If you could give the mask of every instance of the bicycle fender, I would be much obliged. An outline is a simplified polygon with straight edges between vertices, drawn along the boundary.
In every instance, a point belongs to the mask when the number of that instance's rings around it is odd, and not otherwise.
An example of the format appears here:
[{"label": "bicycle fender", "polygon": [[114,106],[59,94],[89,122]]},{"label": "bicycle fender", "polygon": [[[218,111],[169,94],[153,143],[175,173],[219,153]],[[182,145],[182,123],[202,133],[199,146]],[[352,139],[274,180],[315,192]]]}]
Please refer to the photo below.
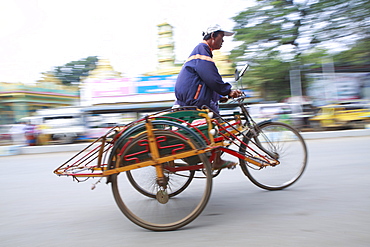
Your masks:
[{"label": "bicycle fender", "polygon": [[257,123],[258,126],[261,126],[265,124],[273,122],[272,119],[267,119],[269,120],[264,120],[260,122]]}]

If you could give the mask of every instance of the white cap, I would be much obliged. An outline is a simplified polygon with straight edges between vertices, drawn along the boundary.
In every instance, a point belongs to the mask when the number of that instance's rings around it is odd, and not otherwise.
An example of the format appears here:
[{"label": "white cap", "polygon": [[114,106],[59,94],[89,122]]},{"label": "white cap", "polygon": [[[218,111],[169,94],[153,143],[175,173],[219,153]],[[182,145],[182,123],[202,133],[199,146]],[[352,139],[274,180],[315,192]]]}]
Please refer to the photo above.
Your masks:
[{"label": "white cap", "polygon": [[214,25],[212,25],[207,28],[206,31],[203,32],[203,36],[204,36],[211,33],[218,31],[222,31],[224,32],[224,36],[232,36],[235,32],[226,31],[222,29],[220,25],[216,24]]}]

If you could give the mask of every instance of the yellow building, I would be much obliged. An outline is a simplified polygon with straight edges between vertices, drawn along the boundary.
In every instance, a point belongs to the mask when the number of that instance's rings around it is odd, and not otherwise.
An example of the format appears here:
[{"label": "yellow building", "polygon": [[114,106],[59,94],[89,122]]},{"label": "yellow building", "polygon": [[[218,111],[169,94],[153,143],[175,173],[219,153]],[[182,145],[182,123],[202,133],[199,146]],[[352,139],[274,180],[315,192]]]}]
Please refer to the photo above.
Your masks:
[{"label": "yellow building", "polygon": [[[146,73],[145,72],[145,76],[166,75],[170,75],[179,74],[180,71],[183,64],[175,64],[175,54],[174,49],[175,47],[173,39],[173,27],[165,22],[156,26],[158,26],[158,70]],[[224,77],[229,77],[234,75],[234,70],[233,65],[228,56],[218,50],[213,52],[213,58],[215,62],[220,74]],[[193,47],[189,47],[189,54],[191,50],[190,49]]]},{"label": "yellow building", "polygon": [[41,109],[75,105],[78,104],[79,94],[78,87],[72,86],[65,86],[56,78],[50,73],[43,73],[43,78],[33,85],[29,85],[21,83],[12,83],[0,82],[0,124],[10,124],[19,121],[21,118],[31,116],[36,110]]}]

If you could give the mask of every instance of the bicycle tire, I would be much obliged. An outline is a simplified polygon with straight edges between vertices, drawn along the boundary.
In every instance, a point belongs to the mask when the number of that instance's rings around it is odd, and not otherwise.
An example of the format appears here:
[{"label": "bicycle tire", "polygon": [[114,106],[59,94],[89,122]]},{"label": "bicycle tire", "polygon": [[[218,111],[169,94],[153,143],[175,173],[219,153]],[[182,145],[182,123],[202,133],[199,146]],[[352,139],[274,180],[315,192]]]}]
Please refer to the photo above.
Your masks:
[{"label": "bicycle tire", "polygon": [[[259,187],[268,190],[280,190],[288,187],[295,183],[302,175],[307,166],[307,148],[304,139],[296,129],[287,124],[278,122],[265,122],[258,124],[256,130],[256,135],[252,137],[256,146],[273,153],[277,153],[279,157],[278,159],[280,163],[274,167],[268,166],[261,169],[240,159],[240,165],[243,172],[250,180],[254,184]],[[246,145],[242,144],[239,150],[240,152],[245,153],[247,149]],[[243,139],[244,143],[248,144],[251,137],[246,135]],[[248,145],[255,145],[251,143]]]},{"label": "bicycle tire", "polygon": [[[129,220],[143,228],[155,231],[166,231],[175,230],[188,224],[198,217],[205,207],[210,197],[212,185],[211,167],[208,159],[205,154],[196,154],[197,158],[203,163],[203,172],[206,174],[205,179],[199,179],[183,188],[181,195],[174,198],[168,196],[168,201],[161,204],[159,199],[151,198],[144,195],[134,187],[130,181],[128,181],[127,176],[120,176],[120,174],[111,175],[112,191],[116,202],[121,211]],[[155,137],[163,136],[168,140],[174,141],[186,145],[186,141],[178,135],[168,130],[154,130]],[[128,154],[140,147],[139,143],[148,138],[145,132],[135,137],[122,153],[122,157]],[[196,149],[202,148],[197,142],[191,139],[190,140]],[[167,194],[159,186],[157,187],[159,195]],[[125,166],[126,165],[123,161],[119,166]],[[115,150],[120,150],[121,148],[117,146]],[[113,156],[117,151],[112,150]],[[190,160],[191,157],[187,157],[186,160]],[[198,200],[193,202],[194,197]]]}]

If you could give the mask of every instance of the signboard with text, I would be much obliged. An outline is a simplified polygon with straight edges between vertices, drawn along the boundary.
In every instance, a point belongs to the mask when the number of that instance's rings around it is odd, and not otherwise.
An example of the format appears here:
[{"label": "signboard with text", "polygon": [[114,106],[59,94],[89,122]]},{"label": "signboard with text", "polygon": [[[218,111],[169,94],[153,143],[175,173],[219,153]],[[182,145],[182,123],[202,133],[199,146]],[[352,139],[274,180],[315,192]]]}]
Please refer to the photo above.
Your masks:
[{"label": "signboard with text", "polygon": [[136,93],[141,94],[162,93],[167,93],[174,92],[175,83],[176,81],[177,75],[160,75],[158,76],[137,77],[136,80]]},{"label": "signboard with text", "polygon": [[93,91],[92,92],[92,97],[94,98],[111,97],[115,97],[135,93],[135,89],[132,84],[131,79],[127,78],[113,78],[111,79],[99,80],[91,82],[92,84]]}]

